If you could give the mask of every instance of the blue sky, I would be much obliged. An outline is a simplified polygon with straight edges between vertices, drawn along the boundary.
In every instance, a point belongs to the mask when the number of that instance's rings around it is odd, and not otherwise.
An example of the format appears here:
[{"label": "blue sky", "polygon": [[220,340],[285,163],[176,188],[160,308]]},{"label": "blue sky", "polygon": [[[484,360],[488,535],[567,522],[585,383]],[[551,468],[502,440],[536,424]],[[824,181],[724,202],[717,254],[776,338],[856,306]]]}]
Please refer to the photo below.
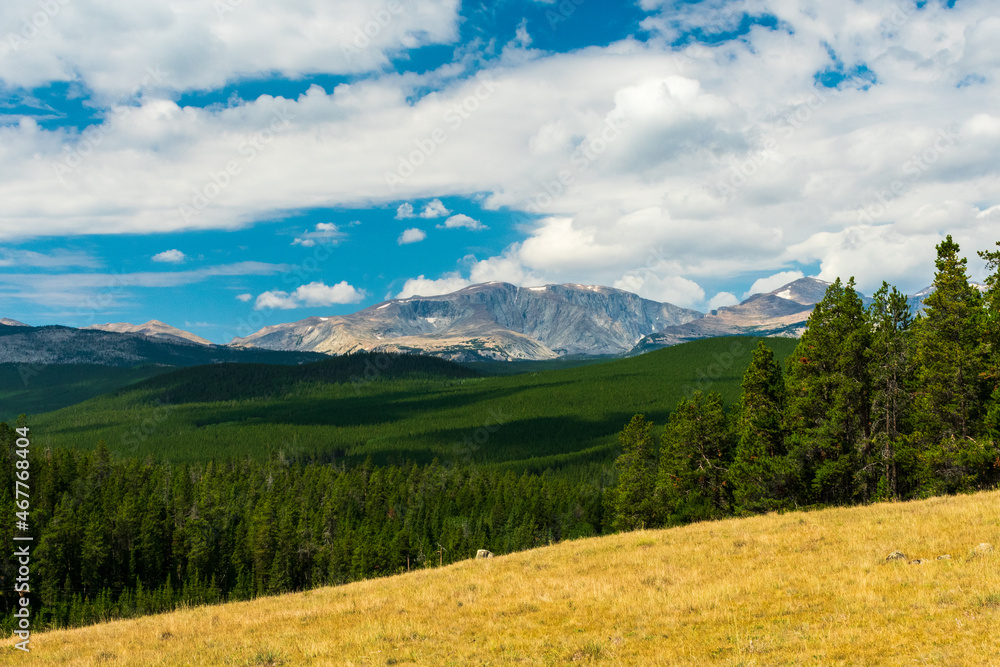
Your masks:
[{"label": "blue sky", "polygon": [[389,298],[445,293],[473,283],[499,279],[524,285],[570,282],[613,285],[658,300],[707,311],[804,275],[857,277],[862,290],[873,291],[883,278],[913,292],[931,281],[934,243],[951,232],[972,256],[1000,238],[997,174],[1000,16],[994,4],[863,0],[842,6],[819,2],[640,0],[507,1],[488,4],[440,0],[271,3],[266,11],[250,3],[152,0],[148,3],[12,0],[0,8],[0,247],[0,315],[37,325],[162,320],[220,343],[268,324],[355,311]]}]

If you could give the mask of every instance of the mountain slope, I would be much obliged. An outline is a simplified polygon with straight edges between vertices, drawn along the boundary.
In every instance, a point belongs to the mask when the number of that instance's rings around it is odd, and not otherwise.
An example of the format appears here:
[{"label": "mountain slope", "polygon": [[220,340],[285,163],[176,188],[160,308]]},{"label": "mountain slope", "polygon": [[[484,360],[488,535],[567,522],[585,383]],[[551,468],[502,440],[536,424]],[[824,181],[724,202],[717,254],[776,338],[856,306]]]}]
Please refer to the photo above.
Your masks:
[{"label": "mountain slope", "polygon": [[2,318],[0,321],[0,325],[10,326],[17,327],[25,327],[30,326],[23,323],[12,319],[6,318]]},{"label": "mountain slope", "polygon": [[[337,459],[360,465],[369,455],[377,464],[405,461],[505,465],[517,471],[608,461],[618,447],[617,434],[637,411],[661,425],[682,398],[699,389],[719,392],[728,405],[738,400],[742,376],[760,339],[743,337],[703,340],[639,356],[589,365],[520,375],[468,378],[445,360],[370,355],[338,358],[285,370],[242,366],[181,369],[119,392],[33,418],[37,446],[90,448],[103,439],[115,454],[123,453],[131,434],[140,424],[156,424],[128,455],[192,462],[247,457],[262,458],[279,449],[290,455]],[[782,362],[797,344],[790,339],[773,339],[766,342]],[[419,364],[418,373],[408,373],[411,363]]]},{"label": "mountain slope", "polygon": [[[973,553],[979,543],[1000,544],[1000,491],[916,501],[761,516],[577,540],[489,559],[447,563],[473,554],[445,554],[445,568],[434,567],[436,556],[414,572],[341,586],[32,635],[33,662],[41,664],[171,665],[195,662],[201,665],[394,665],[552,664],[677,665],[806,665],[943,664],[965,667],[995,664],[1000,649],[1000,552]],[[894,550],[929,562],[885,561]],[[7,638],[0,653],[13,656],[15,638]]]},{"label": "mountain slope", "polygon": [[149,364],[176,366],[190,366],[226,362],[296,364],[323,359],[321,355],[300,352],[293,353],[264,350],[244,350],[215,345],[205,346],[188,341],[155,338],[140,334],[78,329],[62,326],[24,327],[0,326],[0,363],[10,363],[36,365],[69,364],[93,364],[107,366],[131,367]]},{"label": "mountain slope", "polygon": [[621,290],[595,286],[567,285],[521,288],[505,283],[489,283],[470,287],[448,295],[391,300],[344,317],[315,317],[297,322],[268,327],[248,337],[233,340],[233,346],[343,354],[359,350],[423,352],[455,360],[512,359],[539,360],[578,355],[617,355],[629,350],[645,335],[702,317],[699,312],[652,301]]},{"label": "mountain slope", "polygon": [[765,294],[755,294],[738,305],[720,308],[700,319],[687,323],[670,327],[643,338],[631,352],[635,354],[679,343],[719,336],[744,335],[799,337],[814,307],[823,297],[830,283],[813,278],[802,278]]},{"label": "mountain slope", "polygon": [[211,342],[194,334],[171,326],[157,320],[151,320],[138,326],[128,323],[111,323],[87,326],[82,329],[121,333],[136,333],[173,342],[192,342],[200,345],[211,346]]}]

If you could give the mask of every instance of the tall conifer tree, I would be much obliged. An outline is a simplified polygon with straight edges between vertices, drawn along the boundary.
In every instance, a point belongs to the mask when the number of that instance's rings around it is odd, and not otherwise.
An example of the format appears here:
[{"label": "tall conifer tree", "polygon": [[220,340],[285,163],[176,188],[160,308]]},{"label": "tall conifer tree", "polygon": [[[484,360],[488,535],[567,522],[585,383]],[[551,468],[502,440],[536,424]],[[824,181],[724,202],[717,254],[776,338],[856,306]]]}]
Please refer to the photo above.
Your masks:
[{"label": "tall conifer tree", "polygon": [[907,297],[897,289],[884,282],[876,293],[868,312],[872,336],[868,358],[871,375],[872,389],[871,394],[872,456],[867,468],[871,473],[865,476],[868,480],[875,480],[873,489],[869,489],[868,498],[888,499],[898,497],[900,491],[899,468],[903,460],[912,461],[908,438],[912,408],[911,394],[915,371],[912,340],[912,327],[913,319]]},{"label": "tall conifer tree", "polygon": [[730,469],[730,479],[733,485],[734,502],[739,512],[760,512],[774,510],[783,506],[788,493],[787,467],[785,457],[783,418],[785,403],[785,388],[782,370],[773,353],[763,342],[759,342],[742,382],[742,396],[739,405],[736,430],[737,440],[735,460]]},{"label": "tall conifer tree", "polygon": [[653,425],[641,415],[635,415],[619,436],[619,442],[622,452],[614,464],[619,472],[618,484],[612,488],[610,500],[611,524],[615,531],[625,531],[651,527],[657,524],[654,499],[657,465],[657,446],[652,430]]},{"label": "tall conifer tree", "polygon": [[847,503],[858,500],[860,493],[856,477],[869,446],[869,398],[870,384],[866,357],[871,338],[871,332],[861,298],[855,290],[853,278],[845,285],[837,278],[814,309],[800,342],[790,358],[786,378],[787,393],[787,427],[790,431],[789,454],[799,480],[799,498],[802,502]]},{"label": "tall conifer tree", "polygon": [[696,520],[720,518],[731,513],[731,489],[728,483],[728,465],[732,462],[733,446],[732,433],[719,395],[713,392],[706,395],[699,391],[690,399],[682,399],[671,416],[664,432],[657,483],[657,497],[662,510],[670,522],[684,522]]}]

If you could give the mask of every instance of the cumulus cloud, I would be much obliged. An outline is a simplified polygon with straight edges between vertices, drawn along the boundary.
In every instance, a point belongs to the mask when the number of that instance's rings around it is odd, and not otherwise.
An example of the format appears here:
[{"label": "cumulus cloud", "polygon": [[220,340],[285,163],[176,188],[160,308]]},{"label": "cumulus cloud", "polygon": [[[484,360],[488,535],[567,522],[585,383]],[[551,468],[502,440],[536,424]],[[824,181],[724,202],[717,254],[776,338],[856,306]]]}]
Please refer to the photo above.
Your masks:
[{"label": "cumulus cloud", "polygon": [[396,219],[406,219],[413,218],[415,214],[414,211],[414,207],[409,203],[403,203],[398,207],[396,215]]},{"label": "cumulus cloud", "polygon": [[253,295],[249,293],[243,293],[236,296],[237,300],[245,303],[250,301],[253,299]]},{"label": "cumulus cloud", "polygon": [[614,282],[613,287],[634,293],[651,300],[670,303],[674,305],[691,308],[701,304],[704,300],[705,294],[704,289],[695,282],[681,276],[672,275],[664,276],[651,275],[641,276],[632,273]]},{"label": "cumulus cloud", "polygon": [[[73,129],[49,129],[28,120],[0,125],[1,239],[60,235],[234,228],[302,208],[369,206],[444,197],[480,198],[487,208],[527,213],[522,240],[474,266],[568,282],[627,282],[651,293],[695,298],[701,278],[730,279],[820,265],[820,278],[858,276],[860,289],[871,292],[884,277],[903,286],[930,282],[934,243],[951,231],[969,253],[991,247],[996,225],[983,215],[997,203],[1000,120],[993,111],[997,99],[995,3],[980,0],[912,6],[880,0],[845,3],[754,0],[753,13],[775,15],[778,29],[756,26],[739,40],[674,46],[676,37],[696,28],[713,35],[738,27],[745,4],[643,0],[651,38],[562,53],[524,52],[474,76],[455,66],[421,74],[384,72],[384,47],[402,34],[417,43],[452,39],[458,2],[409,11],[363,55],[379,61],[378,72],[327,91],[315,86],[293,100],[262,96],[227,108],[183,108],[173,101],[186,85],[212,89],[222,70],[287,72],[295,63],[324,61],[318,36],[287,37],[279,28],[259,47],[260,12],[239,11],[206,26],[192,0],[171,4],[159,0],[124,14],[124,31],[150,31],[142,45],[81,60],[93,50],[65,44],[64,30],[96,21],[71,2],[62,8],[51,51],[40,42],[0,60],[0,78],[10,81],[83,79],[106,92],[140,86],[148,54],[161,54],[169,92],[107,105],[96,144]],[[218,188],[212,179],[232,159],[241,172],[189,220],[178,213],[198,193]],[[816,88],[816,75],[831,70],[849,76],[863,66],[875,75],[875,85]],[[248,163],[237,149],[276,122],[283,128]],[[227,57],[199,57],[206,49],[185,51],[183,62],[166,45],[187,34]],[[438,129],[448,136],[417,169],[406,161]],[[446,113],[472,98],[478,108],[457,126],[441,122]],[[34,0],[16,0],[0,9],[14,26]],[[328,10],[307,0],[302,5],[318,17],[362,6],[352,1]],[[159,34],[183,4],[190,12]],[[78,167],[67,167],[66,156],[87,153]],[[404,165],[414,169],[406,179],[390,180]],[[406,31],[426,23],[428,35]]]},{"label": "cumulus cloud", "polygon": [[407,280],[402,289],[396,296],[399,300],[416,296],[422,296],[427,297],[448,294],[455,292],[469,286],[471,282],[456,272],[435,280],[428,279],[423,275]]},{"label": "cumulus cloud", "polygon": [[170,263],[183,263],[188,258],[184,253],[176,249],[166,251],[154,255],[151,259],[155,262]]},{"label": "cumulus cloud", "polygon": [[724,307],[736,305],[741,301],[733,294],[728,292],[719,292],[707,302],[708,310],[715,310]]},{"label": "cumulus cloud", "polygon": [[418,228],[412,228],[404,231],[398,238],[398,244],[400,245],[416,243],[426,239],[427,233]]},{"label": "cumulus cloud", "polygon": [[785,271],[763,278],[756,280],[747,292],[743,296],[744,299],[755,294],[764,294],[769,293],[787,284],[803,278],[804,274],[800,271]]},{"label": "cumulus cloud", "polygon": [[435,199],[426,204],[420,214],[420,217],[426,219],[436,219],[448,215],[450,212],[439,199]]},{"label": "cumulus cloud", "polygon": [[364,292],[357,289],[344,281],[332,286],[317,281],[298,287],[294,292],[290,293],[283,291],[270,291],[260,294],[255,301],[255,310],[277,309],[288,310],[309,307],[323,307],[341,304],[359,303],[364,297]]},{"label": "cumulus cloud", "polygon": [[450,229],[463,228],[476,231],[488,229],[487,226],[469,216],[464,214],[458,214],[448,218],[443,225],[438,225],[438,228],[445,229]]},{"label": "cumulus cloud", "polygon": [[318,223],[315,227],[313,231],[307,232],[297,237],[293,240],[292,245],[300,245],[304,247],[313,247],[319,244],[329,245],[338,243],[345,235],[334,223]]}]

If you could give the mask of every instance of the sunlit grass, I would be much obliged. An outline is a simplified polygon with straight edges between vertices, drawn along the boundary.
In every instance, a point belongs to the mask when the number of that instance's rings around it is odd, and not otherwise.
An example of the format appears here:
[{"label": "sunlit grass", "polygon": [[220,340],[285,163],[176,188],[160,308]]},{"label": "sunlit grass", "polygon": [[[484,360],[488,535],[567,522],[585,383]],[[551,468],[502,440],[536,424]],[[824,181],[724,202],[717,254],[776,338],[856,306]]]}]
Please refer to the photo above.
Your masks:
[{"label": "sunlit grass", "polygon": [[[1000,665],[1000,555],[974,552],[981,542],[1000,546],[1000,491],[975,495],[731,520],[567,542],[547,548],[334,588],[36,635],[31,664],[180,665],[557,665],[574,663],[620,665]],[[897,549],[911,559],[931,559],[919,565],[884,559]],[[11,640],[0,651],[0,663],[15,664]]]}]

